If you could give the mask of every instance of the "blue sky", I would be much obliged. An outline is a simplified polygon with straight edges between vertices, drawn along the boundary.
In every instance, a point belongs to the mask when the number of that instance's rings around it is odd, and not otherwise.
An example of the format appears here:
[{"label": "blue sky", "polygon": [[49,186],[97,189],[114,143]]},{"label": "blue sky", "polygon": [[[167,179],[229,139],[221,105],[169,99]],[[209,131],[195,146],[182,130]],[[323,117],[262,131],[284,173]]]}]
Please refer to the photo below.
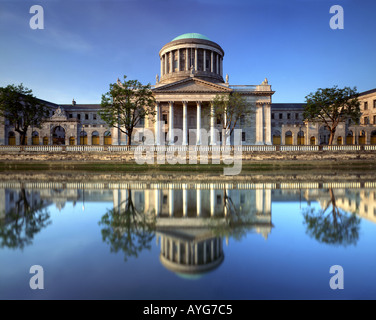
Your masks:
[{"label": "blue sky", "polygon": [[[162,46],[180,34],[191,32],[204,34],[225,49],[224,74],[229,74],[231,84],[259,84],[267,77],[275,93],[272,102],[303,102],[306,95],[320,87],[341,86],[356,86],[360,92],[375,88],[376,53],[376,0],[234,0],[230,1],[220,0],[74,0],[0,0],[0,86],[23,83],[39,98],[61,104],[70,103],[73,97],[78,103],[100,103],[101,96],[117,78],[127,74],[128,79],[136,79],[144,83],[154,84],[156,74],[160,72],[158,53]],[[44,10],[44,30],[32,30],[28,24],[32,16],[29,12],[31,5],[41,5]],[[344,10],[344,30],[332,30],[328,24],[332,15],[329,11],[332,5],[341,5]]]}]

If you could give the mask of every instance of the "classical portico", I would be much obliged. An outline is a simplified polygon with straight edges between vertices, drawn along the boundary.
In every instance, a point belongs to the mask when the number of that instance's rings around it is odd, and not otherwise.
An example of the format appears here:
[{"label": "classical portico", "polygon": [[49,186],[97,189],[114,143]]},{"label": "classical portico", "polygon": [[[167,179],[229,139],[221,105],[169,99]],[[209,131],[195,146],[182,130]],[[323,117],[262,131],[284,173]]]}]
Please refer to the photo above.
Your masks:
[{"label": "classical portico", "polygon": [[[251,106],[251,110],[242,120],[238,122],[235,129],[242,129],[241,144],[272,144],[271,133],[271,97],[274,92],[266,79],[259,85],[230,85],[228,74],[223,80],[223,63],[224,51],[219,45],[200,34],[190,33],[176,38],[164,46],[159,53],[161,65],[161,74],[156,76],[156,84],[152,88],[156,101],[154,121],[149,121],[148,127],[155,132],[155,145],[220,145],[224,144],[222,137],[222,127],[215,117],[211,116],[214,112],[212,101],[218,95],[229,95],[234,92],[238,92],[246,98]],[[234,144],[234,134],[230,137],[227,137],[226,144]]]}]

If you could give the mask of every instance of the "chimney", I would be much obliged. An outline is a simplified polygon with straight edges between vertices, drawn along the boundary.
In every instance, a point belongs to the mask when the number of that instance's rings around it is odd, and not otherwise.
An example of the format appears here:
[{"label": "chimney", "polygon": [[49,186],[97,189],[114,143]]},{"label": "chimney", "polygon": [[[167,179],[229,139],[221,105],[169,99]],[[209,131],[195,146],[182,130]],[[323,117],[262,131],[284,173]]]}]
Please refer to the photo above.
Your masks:
[{"label": "chimney", "polygon": [[76,102],[73,97],[72,104],[74,107],[76,104]]}]

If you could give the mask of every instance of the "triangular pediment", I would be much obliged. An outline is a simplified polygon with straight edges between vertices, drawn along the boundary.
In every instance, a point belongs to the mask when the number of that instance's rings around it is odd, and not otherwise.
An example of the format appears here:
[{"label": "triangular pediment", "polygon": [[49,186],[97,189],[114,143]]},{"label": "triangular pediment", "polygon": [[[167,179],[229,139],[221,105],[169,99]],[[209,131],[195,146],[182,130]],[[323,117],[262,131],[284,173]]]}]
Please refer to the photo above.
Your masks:
[{"label": "triangular pediment", "polygon": [[189,78],[157,87],[153,89],[153,92],[158,93],[168,92],[191,93],[228,93],[233,91],[226,86],[219,84],[214,83],[196,78],[192,77],[194,78]]}]

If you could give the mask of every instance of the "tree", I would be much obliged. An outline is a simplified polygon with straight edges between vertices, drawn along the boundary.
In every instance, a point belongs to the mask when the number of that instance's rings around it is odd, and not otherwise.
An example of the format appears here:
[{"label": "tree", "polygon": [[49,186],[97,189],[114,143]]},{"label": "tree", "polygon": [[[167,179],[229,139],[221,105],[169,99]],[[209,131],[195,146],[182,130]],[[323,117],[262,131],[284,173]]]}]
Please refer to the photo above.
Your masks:
[{"label": "tree", "polygon": [[322,243],[333,245],[341,245],[346,246],[351,244],[356,245],[359,238],[360,220],[354,213],[350,214],[347,213],[337,207],[335,196],[333,191],[330,187],[329,191],[330,199],[325,208],[317,212],[313,209],[303,210],[304,223],[307,227],[307,233],[318,241]]},{"label": "tree", "polygon": [[244,96],[237,92],[234,92],[228,95],[222,94],[216,95],[212,101],[214,112],[210,116],[215,118],[216,120],[220,122],[224,135],[222,138],[223,144],[226,145],[226,138],[231,136],[238,122],[245,121],[249,119],[248,115],[252,114],[251,105]]},{"label": "tree", "polygon": [[128,257],[136,257],[145,249],[151,249],[151,242],[153,239],[155,234],[156,222],[155,216],[150,216],[138,210],[135,205],[132,198],[132,193],[129,188],[127,191],[127,199],[120,204],[119,206],[107,211],[98,224],[104,227],[101,231],[103,241],[107,243],[111,246],[111,252],[124,251],[124,260],[126,261]]},{"label": "tree", "polygon": [[324,88],[326,89],[319,88],[315,93],[311,93],[305,97],[306,103],[303,117],[309,121],[318,121],[323,122],[325,126],[330,132],[329,144],[330,146],[333,142],[336,130],[338,124],[347,120],[351,119],[354,123],[358,123],[361,115],[360,108],[360,104],[356,87],[352,88],[348,87],[341,89],[336,86],[332,88]]},{"label": "tree", "polygon": [[6,119],[15,126],[15,131],[20,134],[20,144],[25,146],[27,133],[29,126],[40,128],[44,122],[48,119],[50,112],[50,107],[43,103],[38,99],[32,95],[32,90],[27,88],[21,84],[17,86],[11,85],[0,88],[0,116]]},{"label": "tree", "polygon": [[154,119],[155,113],[155,99],[153,96],[150,85],[142,85],[138,80],[130,80],[126,81],[126,76],[124,76],[124,82],[119,81],[116,83],[110,84],[110,88],[108,92],[102,95],[100,115],[103,120],[110,126],[117,128],[122,132],[128,136],[128,145],[131,145],[133,129],[139,124],[141,119],[144,119],[148,116]]},{"label": "tree", "polygon": [[50,219],[50,214],[46,208],[42,200],[36,201],[30,201],[30,194],[28,194],[24,188],[19,191],[18,199],[10,209],[5,214],[5,218],[0,221],[0,248],[21,249],[28,245],[31,245],[35,235],[52,223]]}]

